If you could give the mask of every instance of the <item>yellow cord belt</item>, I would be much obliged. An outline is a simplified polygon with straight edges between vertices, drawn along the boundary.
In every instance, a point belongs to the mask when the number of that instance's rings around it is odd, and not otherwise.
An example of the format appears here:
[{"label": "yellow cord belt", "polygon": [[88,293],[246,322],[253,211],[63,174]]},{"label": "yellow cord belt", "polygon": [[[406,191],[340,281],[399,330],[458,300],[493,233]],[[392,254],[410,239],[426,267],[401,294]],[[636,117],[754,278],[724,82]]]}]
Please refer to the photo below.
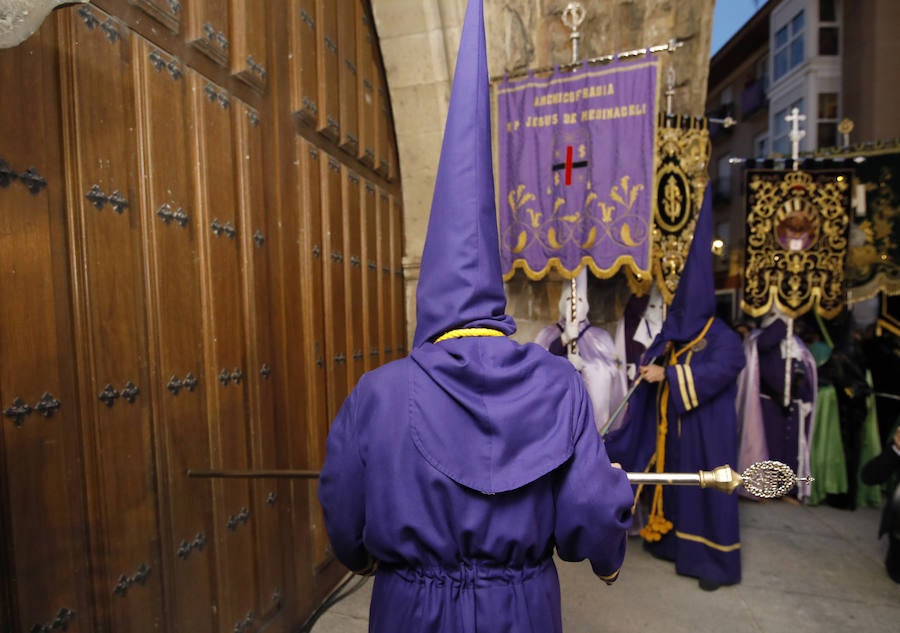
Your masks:
[{"label": "yellow cord belt", "polygon": [[486,328],[463,328],[446,332],[435,340],[436,343],[455,338],[483,336],[505,336],[504,333],[494,329]]}]

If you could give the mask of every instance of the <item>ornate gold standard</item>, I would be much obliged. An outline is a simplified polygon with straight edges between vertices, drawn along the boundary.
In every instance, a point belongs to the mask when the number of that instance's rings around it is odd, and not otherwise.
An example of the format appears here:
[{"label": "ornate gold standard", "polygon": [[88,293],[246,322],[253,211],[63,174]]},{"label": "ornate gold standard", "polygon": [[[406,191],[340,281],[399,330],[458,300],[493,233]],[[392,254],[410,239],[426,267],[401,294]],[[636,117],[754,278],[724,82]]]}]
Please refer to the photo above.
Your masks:
[{"label": "ornate gold standard", "polygon": [[849,189],[852,172],[840,170],[804,171],[778,171],[750,170],[747,179],[748,206],[746,258],[742,307],[750,316],[758,317],[767,313],[774,305],[792,318],[800,317],[815,306],[818,313],[827,318],[835,316],[842,310],[845,298],[844,265],[848,247]]},{"label": "ornate gold standard", "polygon": [[[673,119],[662,114],[657,129],[656,196],[651,248],[652,274],[667,305],[673,299],[693,236],[697,218],[708,180],[707,168],[711,151],[709,133],[704,119]],[[651,280],[630,278],[629,283],[633,291],[641,294],[649,290]]]}]

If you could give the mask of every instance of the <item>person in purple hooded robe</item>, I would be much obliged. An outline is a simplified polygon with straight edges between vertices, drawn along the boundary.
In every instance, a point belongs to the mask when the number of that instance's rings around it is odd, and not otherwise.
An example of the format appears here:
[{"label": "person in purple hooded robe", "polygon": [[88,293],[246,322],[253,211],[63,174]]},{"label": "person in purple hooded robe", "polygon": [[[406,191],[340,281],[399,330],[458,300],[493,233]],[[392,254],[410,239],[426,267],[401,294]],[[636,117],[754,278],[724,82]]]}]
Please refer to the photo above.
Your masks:
[{"label": "person in purple hooded robe", "polygon": [[[630,399],[624,425],[606,435],[606,448],[611,459],[621,463],[626,470],[666,472],[695,472],[736,463],[738,446],[735,400],[738,375],[746,362],[740,338],[726,323],[715,317],[715,297],[712,268],[711,200],[707,189],[686,264],[663,326],[644,356],[640,371],[641,381]],[[713,490],[683,486],[653,488],[649,519],[640,533],[653,556],[674,561],[677,574],[698,578],[701,589],[710,590],[741,581],[740,547],[737,497]]]},{"label": "person in purple hooded robe", "polygon": [[505,309],[494,201],[486,53],[481,0],[468,3],[417,292],[417,322],[411,355],[364,374],[344,403],[330,429],[318,492],[327,532],[336,557],[352,571],[375,569],[368,630],[387,633],[561,632],[560,583],[552,555],[568,561],[589,560],[594,572],[607,583],[615,580],[624,558],[632,494],[625,471],[611,465],[594,425],[590,401],[580,376],[570,363],[531,343],[522,345],[509,338],[516,325]]}]

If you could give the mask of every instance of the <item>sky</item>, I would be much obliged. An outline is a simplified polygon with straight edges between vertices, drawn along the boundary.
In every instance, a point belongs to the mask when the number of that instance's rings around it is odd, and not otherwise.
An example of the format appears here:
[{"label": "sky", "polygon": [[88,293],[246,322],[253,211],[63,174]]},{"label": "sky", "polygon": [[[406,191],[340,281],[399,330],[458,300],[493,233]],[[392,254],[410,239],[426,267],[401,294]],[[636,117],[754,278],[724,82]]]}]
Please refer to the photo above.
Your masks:
[{"label": "sky", "polygon": [[713,56],[746,22],[766,0],[716,0],[713,19],[713,25],[710,55]]}]

